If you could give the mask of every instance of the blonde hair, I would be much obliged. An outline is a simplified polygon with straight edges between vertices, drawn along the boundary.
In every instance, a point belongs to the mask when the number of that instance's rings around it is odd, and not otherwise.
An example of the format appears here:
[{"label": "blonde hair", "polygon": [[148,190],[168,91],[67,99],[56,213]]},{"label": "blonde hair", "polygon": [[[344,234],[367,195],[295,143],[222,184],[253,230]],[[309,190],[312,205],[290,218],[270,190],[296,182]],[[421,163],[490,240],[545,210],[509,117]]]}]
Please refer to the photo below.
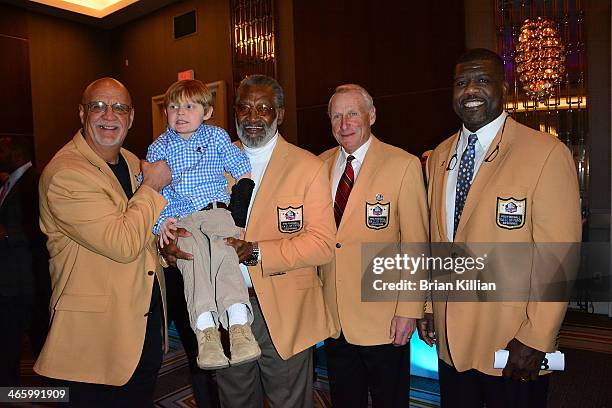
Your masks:
[{"label": "blonde hair", "polygon": [[203,82],[196,80],[181,80],[172,84],[165,93],[164,100],[164,104],[166,107],[171,103],[179,102],[182,100],[189,100],[201,104],[206,109],[212,106],[213,100],[212,94]]}]

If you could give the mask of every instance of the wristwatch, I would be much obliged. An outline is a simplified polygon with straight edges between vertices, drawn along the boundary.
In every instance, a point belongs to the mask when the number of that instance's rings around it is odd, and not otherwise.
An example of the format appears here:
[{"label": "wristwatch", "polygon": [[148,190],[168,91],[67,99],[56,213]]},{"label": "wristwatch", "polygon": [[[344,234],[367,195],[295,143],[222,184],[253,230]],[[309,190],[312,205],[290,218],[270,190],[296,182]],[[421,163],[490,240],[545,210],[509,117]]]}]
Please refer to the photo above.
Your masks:
[{"label": "wristwatch", "polygon": [[243,264],[247,266],[254,266],[258,264],[260,251],[259,250],[258,243],[256,242],[252,242],[252,251],[250,256],[247,260],[243,261]]},{"label": "wristwatch", "polygon": [[170,267],[166,259],[162,253],[160,249],[160,243],[158,240],[158,242],[156,245],[156,246],[158,257],[159,264],[163,267],[161,268],[166,268]]}]

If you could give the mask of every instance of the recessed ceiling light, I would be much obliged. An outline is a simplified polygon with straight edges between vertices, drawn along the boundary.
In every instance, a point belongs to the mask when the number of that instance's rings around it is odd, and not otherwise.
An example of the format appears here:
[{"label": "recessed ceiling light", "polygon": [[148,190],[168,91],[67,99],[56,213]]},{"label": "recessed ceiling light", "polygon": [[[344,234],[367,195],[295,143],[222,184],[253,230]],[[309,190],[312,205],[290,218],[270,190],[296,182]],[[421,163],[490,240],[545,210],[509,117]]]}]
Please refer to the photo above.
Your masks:
[{"label": "recessed ceiling light", "polygon": [[82,14],[98,18],[102,18],[110,14],[136,2],[140,0],[30,0],[30,1]]}]

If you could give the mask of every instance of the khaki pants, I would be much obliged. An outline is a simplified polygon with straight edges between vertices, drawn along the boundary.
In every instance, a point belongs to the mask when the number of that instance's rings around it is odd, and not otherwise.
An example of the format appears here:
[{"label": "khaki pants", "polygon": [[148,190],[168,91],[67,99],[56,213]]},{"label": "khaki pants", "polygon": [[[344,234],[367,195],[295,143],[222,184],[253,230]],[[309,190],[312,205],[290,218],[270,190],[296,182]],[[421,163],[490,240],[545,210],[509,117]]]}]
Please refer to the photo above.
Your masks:
[{"label": "khaki pants", "polygon": [[249,325],[253,320],[252,307],[249,301],[248,291],[239,266],[239,262],[235,249],[224,242],[224,238],[229,237],[239,238],[240,230],[235,226],[229,210],[219,208],[196,212],[180,220],[177,225],[192,233],[191,237],[179,238],[179,246],[183,251],[193,254],[193,261],[177,259],[177,266],[183,275],[184,291],[191,327],[195,333],[198,316],[211,311],[216,325],[222,324],[227,330],[228,324],[227,309],[232,305],[238,303],[245,304],[249,310]]}]

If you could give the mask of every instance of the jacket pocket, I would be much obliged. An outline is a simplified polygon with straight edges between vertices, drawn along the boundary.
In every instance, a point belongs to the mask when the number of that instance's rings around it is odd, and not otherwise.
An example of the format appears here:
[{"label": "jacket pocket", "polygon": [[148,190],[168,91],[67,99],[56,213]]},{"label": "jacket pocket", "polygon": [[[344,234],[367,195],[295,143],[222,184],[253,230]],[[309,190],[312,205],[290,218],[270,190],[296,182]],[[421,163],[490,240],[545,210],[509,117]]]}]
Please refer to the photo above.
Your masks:
[{"label": "jacket pocket", "polygon": [[55,311],[69,311],[92,312],[100,313],[105,312],[108,308],[110,297],[109,295],[62,295],[59,299],[55,307]]},{"label": "jacket pocket", "polygon": [[297,274],[297,273],[292,274],[292,278],[296,289],[309,289],[315,287],[322,287],[322,282],[318,275],[315,271],[308,271],[310,272]]}]

